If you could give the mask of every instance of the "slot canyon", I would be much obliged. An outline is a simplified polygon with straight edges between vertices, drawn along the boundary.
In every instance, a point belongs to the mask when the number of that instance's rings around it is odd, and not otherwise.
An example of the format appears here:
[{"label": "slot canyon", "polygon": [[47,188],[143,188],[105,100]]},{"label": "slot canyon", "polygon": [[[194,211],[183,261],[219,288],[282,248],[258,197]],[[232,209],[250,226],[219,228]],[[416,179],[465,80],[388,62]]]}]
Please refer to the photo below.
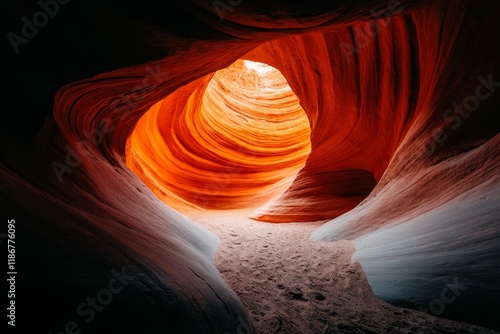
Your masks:
[{"label": "slot canyon", "polygon": [[495,113],[500,104],[500,2],[492,0],[373,0],[305,1],[217,0],[130,1],[9,0],[2,3],[4,34],[4,120],[1,124],[0,195],[3,225],[0,235],[5,263],[4,320],[8,333],[286,333],[500,333],[500,124]]}]

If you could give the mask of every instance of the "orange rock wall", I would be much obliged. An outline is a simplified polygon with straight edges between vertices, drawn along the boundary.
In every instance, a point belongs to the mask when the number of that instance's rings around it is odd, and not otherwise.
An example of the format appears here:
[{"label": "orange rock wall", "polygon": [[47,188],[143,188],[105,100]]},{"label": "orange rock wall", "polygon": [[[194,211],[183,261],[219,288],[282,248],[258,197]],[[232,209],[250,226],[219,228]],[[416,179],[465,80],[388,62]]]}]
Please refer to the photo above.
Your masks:
[{"label": "orange rock wall", "polygon": [[[130,2],[90,1],[62,4],[57,15],[19,47],[18,54],[9,49],[3,89],[14,121],[2,122],[0,168],[2,208],[19,222],[19,257],[30,263],[23,271],[24,287],[30,287],[30,295],[19,299],[24,311],[42,332],[59,331],[74,314],[74,306],[106,285],[112,269],[122,269],[138,278],[116,304],[117,312],[104,313],[91,332],[160,332],[167,325],[180,326],[187,333],[235,331],[244,327],[253,332],[252,321],[238,297],[230,290],[212,264],[218,238],[163,203],[155,195],[180,206],[231,207],[266,201],[259,192],[278,195],[252,214],[255,219],[278,222],[332,219],[311,235],[316,240],[356,239],[359,247],[356,254],[378,296],[408,304],[432,299],[431,291],[442,289],[442,275],[462,275],[475,283],[457,304],[480,323],[487,324],[483,310],[498,308],[499,230],[498,226],[499,124],[497,120],[500,53],[497,40],[500,8],[497,1],[235,1],[223,10],[209,1]],[[210,89],[210,79],[240,58],[272,64],[283,74],[304,110],[303,114],[285,97],[287,114],[307,116],[310,129],[302,127],[297,137],[286,131],[276,156],[267,139],[251,146],[245,123],[224,127],[243,110],[248,121],[257,115],[248,100],[221,93],[233,80],[223,80]],[[40,9],[38,2],[20,1],[5,3],[9,31],[20,33],[25,15],[29,19]],[[242,167],[229,183],[218,167]],[[221,118],[224,98],[239,109]],[[303,165],[291,184],[287,177]],[[218,190],[209,188],[215,174]],[[309,130],[310,154],[305,138]]]}]

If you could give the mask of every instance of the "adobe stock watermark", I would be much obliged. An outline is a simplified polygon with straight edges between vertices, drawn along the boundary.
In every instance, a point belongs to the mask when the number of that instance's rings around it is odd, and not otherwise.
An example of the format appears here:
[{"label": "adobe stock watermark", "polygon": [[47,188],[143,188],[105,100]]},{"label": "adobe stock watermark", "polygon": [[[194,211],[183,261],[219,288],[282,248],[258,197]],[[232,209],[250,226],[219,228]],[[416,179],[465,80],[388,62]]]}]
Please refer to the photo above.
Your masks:
[{"label": "adobe stock watermark", "polygon": [[162,72],[158,63],[154,70],[151,66],[146,67],[147,75],[143,77],[142,84],[135,87],[127,94],[123,93],[118,97],[114,99],[110,102],[110,107],[111,111],[107,117],[101,120],[97,127],[90,132],[84,131],[85,139],[77,143],[75,150],[67,144],[65,148],[66,154],[64,163],[56,160],[50,164],[59,182],[64,182],[64,173],[70,173],[82,163],[84,157],[88,157],[92,155],[90,148],[94,145],[96,148],[103,143],[105,134],[111,134],[115,128],[115,126],[112,121],[112,116],[121,113],[121,117],[116,122],[120,122],[125,115],[139,106],[138,102],[144,100],[146,93],[154,89],[165,79],[162,79],[170,74],[167,72]]},{"label": "adobe stock watermark", "polygon": [[[456,103],[450,108],[445,111],[442,116],[444,122],[449,124],[446,128],[450,128],[455,131],[462,125],[464,119],[469,118],[472,112],[476,111],[480,105],[480,101],[483,101],[487,99],[495,92],[496,88],[500,86],[500,82],[493,81],[493,75],[491,72],[486,79],[482,76],[478,76],[477,79],[479,82],[474,91],[474,95],[470,95],[464,98],[464,100],[460,103]],[[448,136],[445,132],[445,129],[441,129],[436,133],[430,137],[425,145],[426,152],[427,156],[433,154],[438,146],[447,140]]]},{"label": "adobe stock watermark", "polygon": [[392,22],[392,16],[400,14],[404,8],[398,0],[390,0],[387,5],[387,9],[380,11],[381,12],[370,11],[370,15],[375,20],[370,22],[362,27],[358,26],[354,26],[355,45],[344,42],[340,43],[341,50],[348,64],[352,63],[353,54],[359,54],[362,50],[372,43],[374,38],[380,34],[381,30],[380,28],[385,28]]},{"label": "adobe stock watermark", "polygon": [[38,35],[39,31],[49,23],[50,19],[55,17],[59,13],[60,5],[67,5],[71,0],[39,0],[37,3],[40,8],[40,10],[36,12],[29,18],[25,16],[21,17],[22,26],[19,34],[11,31],[12,32],[7,33],[7,37],[15,53],[18,54],[20,50],[20,46],[27,44]]},{"label": "adobe stock watermark", "polygon": [[83,332],[82,325],[89,324],[96,318],[97,313],[101,312],[113,301],[114,297],[122,292],[128,286],[130,281],[136,279],[136,277],[125,274],[125,268],[121,268],[121,273],[114,269],[110,271],[113,276],[109,281],[106,287],[98,291],[94,297],[88,297],[78,305],[75,310],[76,315],[82,318],[80,322],[73,320],[68,321],[64,326],[62,330],[55,332],[49,332],[49,334],[78,334]]},{"label": "adobe stock watermark", "polygon": [[243,2],[243,0],[213,0],[212,4],[221,22],[223,22],[225,18],[224,19],[224,14],[227,10],[231,12]]},{"label": "adobe stock watermark", "polygon": [[455,302],[460,295],[462,291],[466,290],[467,285],[463,283],[462,284],[458,282],[458,277],[455,276],[454,278],[445,278],[444,281],[445,286],[443,288],[438,298],[431,300],[427,307],[420,307],[419,311],[435,315],[440,315],[446,310],[446,305]]}]

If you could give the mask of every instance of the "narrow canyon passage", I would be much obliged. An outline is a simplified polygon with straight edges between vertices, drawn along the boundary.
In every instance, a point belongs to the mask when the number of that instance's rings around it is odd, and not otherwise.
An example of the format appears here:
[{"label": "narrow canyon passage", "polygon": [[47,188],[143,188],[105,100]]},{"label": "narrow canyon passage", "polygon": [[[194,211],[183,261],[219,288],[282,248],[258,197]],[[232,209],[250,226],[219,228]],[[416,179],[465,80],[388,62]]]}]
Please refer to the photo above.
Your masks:
[{"label": "narrow canyon passage", "polygon": [[6,117],[0,124],[0,204],[4,229],[0,232],[1,244],[16,243],[4,257],[17,277],[10,278],[8,325],[16,333],[31,333],[34,323],[38,333],[122,334],[399,333],[489,333],[500,330],[500,125],[497,114],[500,104],[500,2],[496,0],[313,0],[261,1],[215,0],[124,1],[8,0],[2,4],[7,59],[4,63]]},{"label": "narrow canyon passage", "polygon": [[[230,288],[236,292],[250,314],[259,334],[284,333],[288,334],[379,333],[497,333],[496,331],[465,323],[437,317],[414,310],[395,307],[376,298],[371,289],[359,263],[350,260],[354,250],[353,242],[347,240],[321,243],[313,242],[308,235],[325,222],[278,224],[258,222],[247,218],[251,209],[222,211],[191,211],[188,216],[219,236],[221,240],[215,259],[215,265]],[[242,325],[240,329],[243,334],[246,327]]]}]

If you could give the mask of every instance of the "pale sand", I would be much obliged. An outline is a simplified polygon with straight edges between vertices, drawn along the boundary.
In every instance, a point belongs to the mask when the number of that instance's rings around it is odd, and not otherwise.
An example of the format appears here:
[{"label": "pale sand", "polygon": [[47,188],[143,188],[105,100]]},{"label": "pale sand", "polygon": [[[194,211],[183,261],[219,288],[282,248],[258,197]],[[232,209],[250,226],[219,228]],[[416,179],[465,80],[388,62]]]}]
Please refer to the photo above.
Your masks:
[{"label": "pale sand", "polygon": [[310,240],[309,234],[323,222],[277,224],[257,222],[246,217],[251,210],[234,211],[184,212],[188,216],[216,234],[222,240],[216,255],[215,264],[226,282],[238,295],[250,314],[259,334],[278,333],[292,334],[345,333],[499,333],[481,327],[428,315],[422,312],[395,307],[377,299],[372,292],[361,267],[357,262],[350,262],[354,247],[351,241],[345,241],[326,243],[316,243]]}]

